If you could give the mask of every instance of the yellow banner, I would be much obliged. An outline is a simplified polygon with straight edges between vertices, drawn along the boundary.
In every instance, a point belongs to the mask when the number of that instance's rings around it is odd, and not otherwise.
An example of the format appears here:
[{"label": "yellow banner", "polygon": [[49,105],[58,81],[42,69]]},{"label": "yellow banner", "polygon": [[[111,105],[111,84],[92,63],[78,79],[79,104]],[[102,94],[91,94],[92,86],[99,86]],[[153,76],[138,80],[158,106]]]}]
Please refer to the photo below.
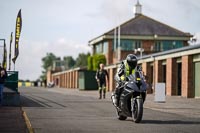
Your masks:
[{"label": "yellow banner", "polygon": [[6,69],[7,67],[7,52],[5,40],[4,41],[4,49],[3,62],[3,68]]},{"label": "yellow banner", "polygon": [[15,63],[16,60],[19,54],[19,40],[21,32],[22,25],[21,10],[22,9],[20,9],[17,16],[16,22],[15,37],[15,49],[14,58],[11,60]]}]

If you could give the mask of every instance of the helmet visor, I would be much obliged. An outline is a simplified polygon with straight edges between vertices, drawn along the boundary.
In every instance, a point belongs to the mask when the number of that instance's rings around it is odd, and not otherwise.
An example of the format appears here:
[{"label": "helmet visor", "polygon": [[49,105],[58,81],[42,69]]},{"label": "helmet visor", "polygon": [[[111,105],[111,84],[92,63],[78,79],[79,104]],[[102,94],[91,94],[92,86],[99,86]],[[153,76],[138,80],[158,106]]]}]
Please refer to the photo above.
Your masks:
[{"label": "helmet visor", "polygon": [[126,62],[128,63],[129,67],[134,68],[136,67],[137,63],[136,61],[133,61],[129,62],[131,61]]}]

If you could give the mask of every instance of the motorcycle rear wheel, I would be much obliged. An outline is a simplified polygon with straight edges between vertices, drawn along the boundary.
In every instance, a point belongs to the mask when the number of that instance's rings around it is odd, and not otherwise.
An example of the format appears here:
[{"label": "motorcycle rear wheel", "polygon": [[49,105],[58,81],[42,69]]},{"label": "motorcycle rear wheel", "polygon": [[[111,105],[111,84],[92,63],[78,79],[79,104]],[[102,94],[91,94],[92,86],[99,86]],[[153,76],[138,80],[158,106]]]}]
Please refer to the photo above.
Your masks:
[{"label": "motorcycle rear wheel", "polygon": [[141,98],[135,98],[137,99],[133,102],[135,103],[131,103],[134,105],[132,105],[134,109],[132,111],[132,118],[135,123],[137,123],[141,122],[143,114],[143,99]]}]

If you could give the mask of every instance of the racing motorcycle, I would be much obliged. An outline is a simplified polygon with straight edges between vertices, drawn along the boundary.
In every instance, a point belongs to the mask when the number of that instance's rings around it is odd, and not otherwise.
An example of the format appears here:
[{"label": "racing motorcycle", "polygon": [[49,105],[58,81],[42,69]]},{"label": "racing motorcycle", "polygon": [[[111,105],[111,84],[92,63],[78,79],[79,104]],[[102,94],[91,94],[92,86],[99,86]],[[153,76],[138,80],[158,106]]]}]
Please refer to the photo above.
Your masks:
[{"label": "racing motorcycle", "polygon": [[133,117],[132,118],[135,123],[137,123],[141,122],[143,114],[143,104],[145,100],[146,96],[146,85],[144,77],[142,73],[142,71],[136,71],[135,74],[132,74],[127,77],[127,81],[124,82],[119,89],[120,89],[121,93],[118,103],[119,103],[117,107],[115,104],[114,99],[114,93],[111,97],[113,104],[116,108],[118,120],[126,120],[128,116],[129,117]]}]

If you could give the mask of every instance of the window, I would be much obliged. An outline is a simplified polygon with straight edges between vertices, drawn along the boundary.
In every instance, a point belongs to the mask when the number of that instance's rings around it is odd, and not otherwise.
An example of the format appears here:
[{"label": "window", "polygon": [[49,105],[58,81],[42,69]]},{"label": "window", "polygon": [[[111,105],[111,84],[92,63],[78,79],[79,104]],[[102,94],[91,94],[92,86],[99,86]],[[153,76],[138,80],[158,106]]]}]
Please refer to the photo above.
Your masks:
[{"label": "window", "polygon": [[183,41],[162,41],[162,50],[164,51],[172,49],[179,48],[183,47]]},{"label": "window", "polygon": [[108,42],[107,41],[103,43],[103,52],[104,54],[108,53]]},{"label": "window", "polygon": [[[137,49],[142,47],[142,44],[140,40],[129,40],[121,39],[120,42],[121,46],[121,50],[126,51],[134,51],[134,49]],[[118,40],[115,45],[114,43],[114,39],[113,41],[112,48],[115,52],[117,50],[119,46],[118,45]]]},{"label": "window", "polygon": [[131,40],[121,40],[121,50],[128,51],[135,49],[133,47],[133,41]]},{"label": "window", "polygon": [[183,47],[183,41],[173,41],[174,48],[179,48]]},{"label": "window", "polygon": [[135,49],[141,48],[141,41],[135,41]]},{"label": "window", "polygon": [[56,62],[56,67],[60,67],[61,66],[61,62],[59,61]]},{"label": "window", "polygon": [[103,47],[102,43],[100,43],[96,45],[95,47],[95,51],[98,55],[98,53],[102,53],[103,51]]},{"label": "window", "polygon": [[157,51],[161,51],[161,42],[160,41],[156,41],[154,45],[154,50]]}]

